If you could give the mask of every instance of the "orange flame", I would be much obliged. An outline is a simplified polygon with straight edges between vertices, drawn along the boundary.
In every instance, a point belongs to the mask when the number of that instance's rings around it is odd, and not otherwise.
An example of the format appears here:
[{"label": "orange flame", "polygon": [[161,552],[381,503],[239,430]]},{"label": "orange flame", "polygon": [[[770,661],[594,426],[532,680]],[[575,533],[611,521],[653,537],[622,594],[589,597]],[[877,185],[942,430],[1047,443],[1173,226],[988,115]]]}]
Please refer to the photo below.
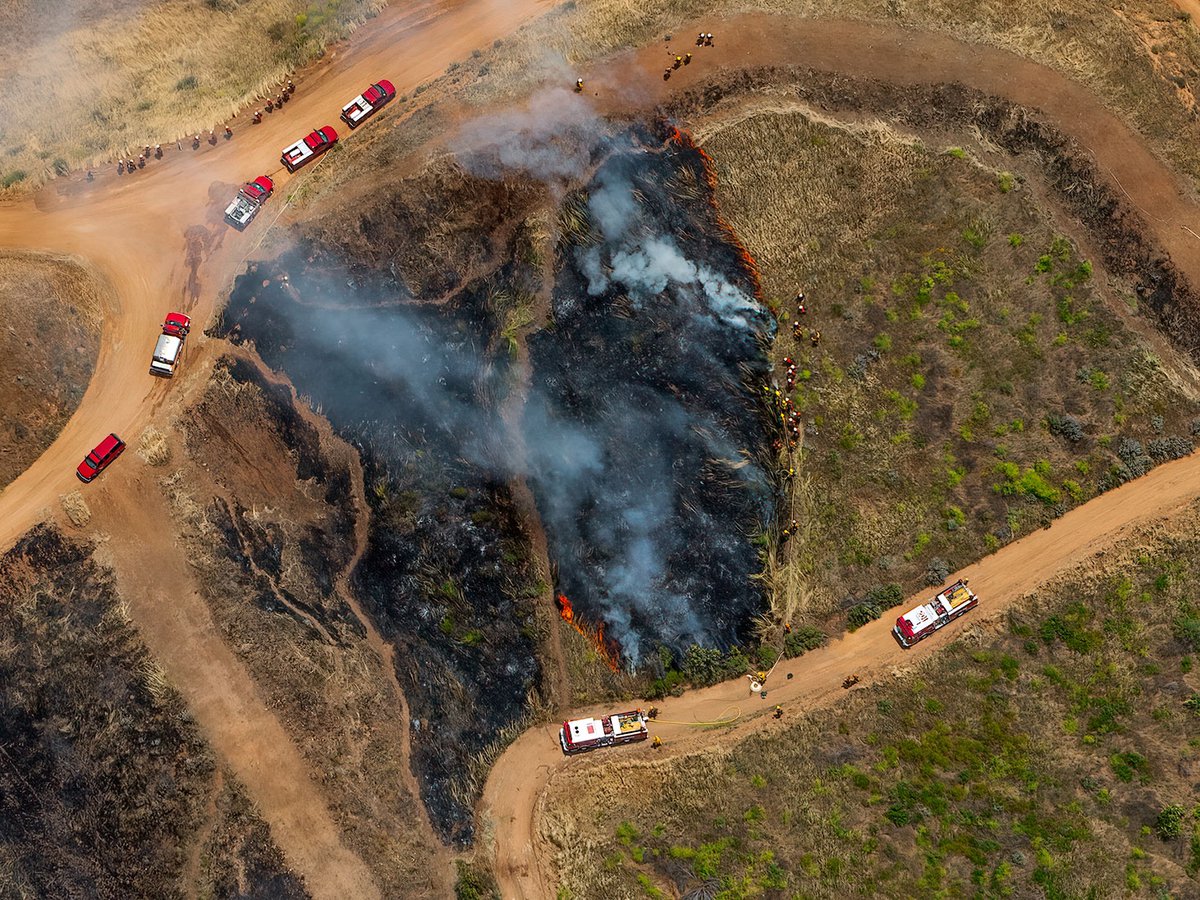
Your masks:
[{"label": "orange flame", "polygon": [[669,123],[664,123],[667,130],[667,138],[666,143],[675,145],[686,151],[694,153],[701,160],[703,177],[709,190],[709,203],[714,212],[717,226],[722,233],[727,243],[733,247],[740,259],[744,270],[752,281],[755,299],[762,301],[763,297],[760,272],[756,262],[736,232],[720,213],[716,200],[717,177],[715,162],[709,154],[697,145],[691,134]]},{"label": "orange flame", "polygon": [[582,624],[577,619],[570,600],[565,594],[559,594],[557,600],[561,618],[568,623],[582,636],[589,641],[613,672],[619,672],[621,663],[619,648],[615,641],[604,637],[603,623],[598,624],[594,633]]}]

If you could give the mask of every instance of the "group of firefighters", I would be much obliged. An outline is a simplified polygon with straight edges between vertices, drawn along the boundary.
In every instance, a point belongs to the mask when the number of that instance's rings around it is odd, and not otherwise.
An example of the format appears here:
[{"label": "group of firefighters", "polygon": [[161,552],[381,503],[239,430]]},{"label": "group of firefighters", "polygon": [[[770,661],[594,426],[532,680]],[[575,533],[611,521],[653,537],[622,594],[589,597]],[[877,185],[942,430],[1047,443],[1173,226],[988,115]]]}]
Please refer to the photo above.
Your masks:
[{"label": "group of firefighters", "polygon": [[268,97],[265,102],[263,109],[256,110],[252,116],[252,123],[257,124],[261,122],[263,117],[263,112],[271,113],[276,109],[282,109],[283,105],[288,101],[295,90],[295,85],[289,77],[286,84],[274,98]]},{"label": "group of firefighters", "polygon": [[[131,158],[127,160],[118,159],[117,168],[117,174],[122,175],[127,171],[131,173],[138,169],[143,169],[150,158],[161,159],[163,155],[162,146],[156,144],[152,151],[150,145],[146,145],[135,161]],[[94,177],[90,168],[87,173],[87,180],[91,181]]]},{"label": "group of firefighters", "polygon": [[[775,440],[774,447],[777,452],[783,450],[785,446],[790,451],[794,450],[799,442],[801,434],[799,413],[790,397],[778,388],[764,385],[764,392],[773,403],[784,428],[784,438]],[[793,320],[793,336],[799,342],[807,337],[814,348],[820,344],[820,332],[814,329],[806,335],[800,320],[807,315],[806,295],[800,290],[795,299],[797,318]],[[797,364],[791,357],[785,357],[783,361],[785,368],[785,380],[788,393],[795,388],[799,372]],[[789,478],[794,474],[794,467],[788,473]]]},{"label": "group of firefighters", "polygon": [[[674,55],[671,65],[664,70],[663,79],[665,81],[670,79],[672,72],[690,64],[694,55],[690,52],[686,52],[681,55],[679,54]],[[698,47],[705,46],[710,47],[714,46],[714,37],[712,33],[701,32],[697,36],[695,44]],[[575,93],[582,93],[584,89],[584,82],[583,78],[577,78],[574,88]]]},{"label": "group of firefighters", "polygon": [[[147,144],[136,159],[119,158],[117,162],[117,174],[121,175],[143,169],[151,158],[162,159],[163,151],[159,143],[152,148]],[[277,97],[267,99],[265,106],[266,113],[283,106],[295,91],[295,83],[289,78]],[[214,146],[218,143],[218,131],[210,129],[207,133],[207,143]],[[198,132],[192,138],[192,150],[199,149],[202,142],[202,134]],[[227,141],[233,137],[233,130],[229,124],[225,124],[221,132]],[[257,124],[262,121],[263,110],[259,109],[252,114],[252,123]],[[90,182],[94,180],[94,172],[88,168],[85,179]],[[177,139],[177,150],[183,150],[182,141]]]}]

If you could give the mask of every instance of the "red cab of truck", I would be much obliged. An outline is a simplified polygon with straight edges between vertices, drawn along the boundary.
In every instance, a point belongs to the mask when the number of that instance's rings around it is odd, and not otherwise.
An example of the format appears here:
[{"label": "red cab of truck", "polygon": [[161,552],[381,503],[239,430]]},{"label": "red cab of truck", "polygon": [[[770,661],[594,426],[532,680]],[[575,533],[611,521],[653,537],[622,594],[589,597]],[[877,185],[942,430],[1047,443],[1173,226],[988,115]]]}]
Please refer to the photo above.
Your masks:
[{"label": "red cab of truck", "polygon": [[330,126],[325,126],[311,132],[306,136],[285,148],[282,152],[280,160],[289,173],[294,172],[299,168],[330,149],[339,139],[336,130]]},{"label": "red cab of truck", "polygon": [[261,203],[271,196],[274,187],[271,179],[265,175],[255,178],[254,180],[243,185],[240,192],[244,194],[251,199]]},{"label": "red cab of truck", "polygon": [[126,444],[114,433],[108,436],[87,455],[77,469],[77,476],[83,483],[89,483],[114,461],[124,451]]},{"label": "red cab of truck", "polygon": [[185,339],[190,331],[190,317],[185,314],[178,312],[172,312],[167,315],[162,328],[162,333],[168,335]]}]

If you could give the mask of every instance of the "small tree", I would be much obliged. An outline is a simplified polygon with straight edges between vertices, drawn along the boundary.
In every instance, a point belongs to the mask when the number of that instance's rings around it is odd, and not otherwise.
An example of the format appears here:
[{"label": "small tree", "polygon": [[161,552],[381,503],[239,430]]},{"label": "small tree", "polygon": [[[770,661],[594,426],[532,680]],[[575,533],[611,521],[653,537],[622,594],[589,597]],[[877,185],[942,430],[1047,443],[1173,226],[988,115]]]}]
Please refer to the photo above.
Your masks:
[{"label": "small tree", "polygon": [[1183,806],[1176,804],[1166,807],[1159,813],[1155,825],[1155,829],[1161,839],[1165,841],[1172,840],[1179,837],[1186,812]]},{"label": "small tree", "polygon": [[852,631],[868,623],[881,617],[882,609],[876,604],[869,602],[864,602],[851,607],[848,613],[848,625]]},{"label": "small tree", "polygon": [[681,667],[681,670],[693,684],[706,685],[714,683],[721,677],[723,660],[721,651],[714,648],[705,648],[698,645],[693,645],[685,652]]}]

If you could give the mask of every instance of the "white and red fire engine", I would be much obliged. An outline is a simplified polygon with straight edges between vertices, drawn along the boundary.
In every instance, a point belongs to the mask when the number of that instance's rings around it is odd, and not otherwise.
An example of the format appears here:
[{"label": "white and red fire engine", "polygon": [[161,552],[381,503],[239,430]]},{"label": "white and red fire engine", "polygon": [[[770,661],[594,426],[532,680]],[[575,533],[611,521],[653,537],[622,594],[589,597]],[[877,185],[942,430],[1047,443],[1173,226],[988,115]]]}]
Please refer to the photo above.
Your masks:
[{"label": "white and red fire engine", "polygon": [[978,606],[978,597],[969,589],[967,580],[959,580],[940,592],[929,602],[919,606],[897,619],[893,634],[904,648],[908,648]]},{"label": "white and red fire engine", "polygon": [[560,732],[560,743],[565,754],[569,755],[615,745],[645,741],[648,736],[647,718],[640,710],[607,715],[600,718],[585,718],[564,722]]}]

